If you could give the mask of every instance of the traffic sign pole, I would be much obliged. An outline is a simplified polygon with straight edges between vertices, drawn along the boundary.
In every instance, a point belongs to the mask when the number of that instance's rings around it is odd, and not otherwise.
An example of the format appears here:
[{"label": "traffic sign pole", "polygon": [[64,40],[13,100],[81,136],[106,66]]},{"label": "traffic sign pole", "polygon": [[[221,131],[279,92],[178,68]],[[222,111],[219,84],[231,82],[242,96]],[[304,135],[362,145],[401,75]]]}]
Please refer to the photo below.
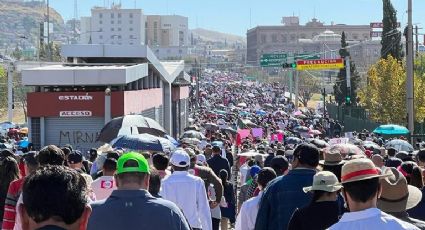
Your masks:
[{"label": "traffic sign pole", "polygon": [[299,71],[295,70],[292,71],[295,71],[295,109],[297,112],[298,108],[298,103],[299,87]]}]

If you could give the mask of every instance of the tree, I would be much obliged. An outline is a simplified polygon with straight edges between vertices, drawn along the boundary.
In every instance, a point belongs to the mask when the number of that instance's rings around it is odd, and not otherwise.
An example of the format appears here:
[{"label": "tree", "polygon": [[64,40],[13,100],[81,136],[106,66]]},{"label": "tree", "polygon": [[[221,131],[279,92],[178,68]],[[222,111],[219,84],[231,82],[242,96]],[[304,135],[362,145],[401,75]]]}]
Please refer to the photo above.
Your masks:
[{"label": "tree", "polygon": [[[347,93],[346,68],[342,68],[338,73],[337,80],[334,85],[334,94],[336,102],[340,105],[344,104],[346,99]],[[350,77],[351,82],[350,99],[352,105],[356,104],[357,95],[357,91],[360,81],[360,76],[356,69],[355,63],[350,59],[350,73],[351,79]],[[345,59],[345,57],[349,57],[351,55],[347,49],[348,44],[346,41],[345,31],[344,33],[343,31],[341,39],[341,48],[339,51],[341,58]]]},{"label": "tree", "polygon": [[401,42],[401,33],[398,29],[398,24],[397,19],[396,12],[390,0],[383,0],[383,27],[381,45],[382,45],[381,52],[381,58],[386,58],[390,55],[395,58],[399,61],[401,61],[403,57],[403,54]]},{"label": "tree", "polygon": [[406,120],[406,108],[405,104],[406,98],[406,73],[403,65],[390,55],[385,59],[381,59],[369,69],[367,86],[359,92],[360,103],[369,111],[369,115],[372,120],[383,123],[389,123],[404,124]]},{"label": "tree", "polygon": [[299,76],[298,74],[299,80],[299,98],[304,107],[307,107],[307,105],[314,93],[319,93],[320,91],[320,80],[317,78],[311,75],[304,72],[300,72]]},{"label": "tree", "polygon": [[23,54],[21,50],[20,50],[18,46],[16,46],[14,51],[13,51],[12,55],[16,60],[20,60],[21,59]]},{"label": "tree", "polygon": [[[61,54],[60,56],[61,48],[58,44],[54,44],[52,41],[49,45],[45,44],[41,44],[39,52],[40,60],[43,61],[47,61],[60,62],[62,59]],[[49,49],[50,47],[51,56],[51,60],[49,60]]]}]

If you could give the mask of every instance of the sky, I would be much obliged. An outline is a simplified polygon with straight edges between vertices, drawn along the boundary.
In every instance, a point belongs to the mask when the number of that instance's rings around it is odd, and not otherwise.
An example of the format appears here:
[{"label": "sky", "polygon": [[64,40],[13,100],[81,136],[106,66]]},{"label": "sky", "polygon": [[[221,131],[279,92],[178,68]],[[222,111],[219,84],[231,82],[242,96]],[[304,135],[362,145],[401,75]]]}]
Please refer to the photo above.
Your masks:
[{"label": "sky", "polygon": [[[78,0],[78,17],[85,16],[90,16],[90,9],[94,6],[102,6],[114,3],[122,2],[122,8],[142,8],[145,14],[173,14],[185,16],[189,18],[189,28],[204,28],[239,35],[245,37],[247,29],[260,25],[280,25],[282,16],[299,16],[302,25],[314,17],[327,24],[333,22],[336,24],[367,24],[382,21],[382,0],[120,0]],[[62,14],[65,20],[74,18],[74,0],[50,0],[50,5]],[[425,28],[425,0],[413,0],[413,23]],[[403,26],[407,24],[407,0],[392,0],[394,6],[397,11],[397,17]],[[425,30],[421,30],[420,33],[425,33]]]}]

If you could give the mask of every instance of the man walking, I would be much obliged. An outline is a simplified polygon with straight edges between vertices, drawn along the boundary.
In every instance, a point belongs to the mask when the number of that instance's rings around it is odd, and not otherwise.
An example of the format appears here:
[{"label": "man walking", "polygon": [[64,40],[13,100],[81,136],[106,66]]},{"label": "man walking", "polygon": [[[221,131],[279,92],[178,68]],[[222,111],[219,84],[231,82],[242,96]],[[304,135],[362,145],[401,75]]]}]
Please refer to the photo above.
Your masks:
[{"label": "man walking", "polygon": [[170,161],[172,166],[173,172],[172,174],[163,180],[161,187],[161,194],[163,198],[172,201],[180,207],[187,218],[190,225],[193,229],[212,230],[212,223],[210,209],[204,183],[201,178],[191,175],[188,171],[190,164],[190,157],[183,149],[178,149],[172,155]]},{"label": "man walking", "polygon": [[378,199],[381,195],[382,189],[380,180],[394,175],[391,173],[380,175],[379,170],[375,167],[372,161],[368,159],[355,159],[346,163],[342,168],[341,181],[344,187],[343,194],[350,212],[346,212],[337,223],[330,227],[331,230],[337,230],[341,229],[348,230],[354,229],[358,230],[367,229],[419,229],[413,225],[396,218],[378,209],[377,204]]},{"label": "man walking", "polygon": [[300,144],[294,151],[292,164],[294,169],[290,171],[286,176],[280,177],[273,181],[271,183],[268,188],[264,193],[261,201],[255,226],[255,230],[282,229],[287,229],[289,221],[295,209],[300,208],[308,204],[311,199],[311,195],[303,192],[303,187],[311,186],[316,170],[315,170],[319,163],[319,151],[313,144]]},{"label": "man walking", "polygon": [[219,146],[213,146],[212,151],[212,155],[211,159],[207,160],[207,163],[212,170],[213,170],[216,175],[219,175],[220,170],[222,170],[222,169],[226,170],[229,176],[231,175],[230,165],[227,159],[222,157],[221,154],[221,150]]},{"label": "man walking", "polygon": [[117,171],[115,175],[115,179],[118,189],[113,191],[111,195],[108,199],[93,203],[92,206],[93,211],[88,224],[88,229],[116,230],[117,229],[140,229],[155,230],[160,229],[183,230],[189,230],[190,228],[183,214],[177,206],[171,202],[153,197],[147,190],[149,186],[149,176],[150,170],[147,160],[139,153],[130,152],[121,156],[118,160],[117,165]]}]

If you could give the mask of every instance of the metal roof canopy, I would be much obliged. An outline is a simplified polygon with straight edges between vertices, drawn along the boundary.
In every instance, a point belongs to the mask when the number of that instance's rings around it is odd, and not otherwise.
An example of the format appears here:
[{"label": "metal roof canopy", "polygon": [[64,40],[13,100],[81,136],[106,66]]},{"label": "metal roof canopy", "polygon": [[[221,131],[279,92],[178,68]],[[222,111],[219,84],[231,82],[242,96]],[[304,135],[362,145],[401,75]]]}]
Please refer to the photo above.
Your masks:
[{"label": "metal roof canopy", "polygon": [[170,84],[175,80],[184,69],[184,61],[163,62],[159,61],[155,55],[149,47],[145,45],[126,45],[92,44],[73,44],[69,45],[62,45],[62,56],[69,58],[107,58],[114,59],[112,58],[129,59],[146,59],[149,65],[151,65],[159,74],[162,80]]},{"label": "metal roof canopy", "polygon": [[84,86],[99,85],[124,85],[148,76],[148,63],[143,63],[141,64],[109,65],[101,64],[97,65],[91,64],[88,65],[84,64],[71,65],[73,64],[66,64],[47,66],[24,70],[22,70],[22,81],[24,85],[35,86],[75,86],[80,85]]}]

